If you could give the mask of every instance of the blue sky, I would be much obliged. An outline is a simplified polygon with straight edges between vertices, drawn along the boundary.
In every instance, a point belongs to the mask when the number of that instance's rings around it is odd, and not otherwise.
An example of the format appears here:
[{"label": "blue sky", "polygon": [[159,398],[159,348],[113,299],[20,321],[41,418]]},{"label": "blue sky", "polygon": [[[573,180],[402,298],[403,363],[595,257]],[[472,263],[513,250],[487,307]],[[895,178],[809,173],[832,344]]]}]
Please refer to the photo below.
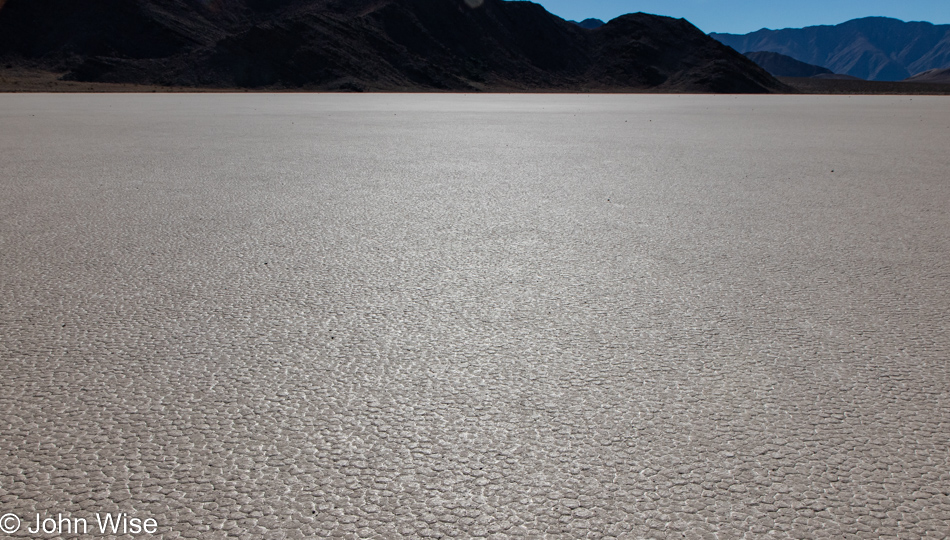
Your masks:
[{"label": "blue sky", "polygon": [[768,0],[532,0],[543,5],[549,11],[566,19],[580,20],[590,17],[608,20],[622,14],[640,11],[686,19],[706,32],[747,33],[763,28],[793,28],[823,24],[837,24],[851,19],[868,16],[889,16],[907,21],[921,20],[939,24],[950,24],[950,0],[786,0],[782,1]]}]

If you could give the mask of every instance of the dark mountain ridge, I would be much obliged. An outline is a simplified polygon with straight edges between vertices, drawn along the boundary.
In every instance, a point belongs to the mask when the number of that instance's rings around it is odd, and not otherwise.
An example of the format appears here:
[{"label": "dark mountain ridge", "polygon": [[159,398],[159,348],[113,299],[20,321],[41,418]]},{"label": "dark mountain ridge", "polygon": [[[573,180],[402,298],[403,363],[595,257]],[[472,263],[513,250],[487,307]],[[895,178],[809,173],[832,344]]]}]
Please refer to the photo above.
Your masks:
[{"label": "dark mountain ridge", "polygon": [[285,88],[372,90],[640,90],[706,92],[764,92],[789,90],[753,62],[715,41],[684,20],[641,14],[625,15],[593,30],[562,20],[532,2],[487,0],[474,9],[477,0],[8,0],[0,11],[0,55],[64,71],[66,80],[216,87]]},{"label": "dark mountain ridge", "polygon": [[743,35],[712,33],[712,37],[740,52],[769,51],[786,55],[803,62],[825,67],[835,72],[870,80],[897,81],[930,69],[950,67],[950,25],[936,25],[925,22],[908,22],[882,17],[869,17],[850,21],[834,26],[815,26],[798,29],[771,30],[765,29]]}]

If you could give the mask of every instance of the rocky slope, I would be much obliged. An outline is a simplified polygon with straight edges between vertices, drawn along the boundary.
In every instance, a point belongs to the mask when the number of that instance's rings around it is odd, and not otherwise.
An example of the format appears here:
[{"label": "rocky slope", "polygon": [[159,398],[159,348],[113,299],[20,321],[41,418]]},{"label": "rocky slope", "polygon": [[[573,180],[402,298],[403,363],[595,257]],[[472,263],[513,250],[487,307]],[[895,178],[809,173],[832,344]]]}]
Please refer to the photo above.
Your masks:
[{"label": "rocky slope", "polygon": [[832,71],[822,67],[813,65],[798,61],[793,58],[777,53],[765,51],[758,51],[754,52],[748,52],[744,54],[775,77],[811,77],[819,75],[829,75],[834,73]]},{"label": "rocky slope", "polygon": [[65,78],[79,81],[220,87],[368,90],[488,90],[754,92],[784,91],[789,89],[745,57],[710,38],[684,20],[640,14],[622,16],[592,31],[563,20],[532,3],[494,0],[8,0],[0,11],[0,55],[8,62],[25,62],[66,72]]},{"label": "rocky slope", "polygon": [[950,84],[950,68],[944,69],[935,69],[926,71],[913,76],[907,79],[908,82],[934,83],[937,84]]}]

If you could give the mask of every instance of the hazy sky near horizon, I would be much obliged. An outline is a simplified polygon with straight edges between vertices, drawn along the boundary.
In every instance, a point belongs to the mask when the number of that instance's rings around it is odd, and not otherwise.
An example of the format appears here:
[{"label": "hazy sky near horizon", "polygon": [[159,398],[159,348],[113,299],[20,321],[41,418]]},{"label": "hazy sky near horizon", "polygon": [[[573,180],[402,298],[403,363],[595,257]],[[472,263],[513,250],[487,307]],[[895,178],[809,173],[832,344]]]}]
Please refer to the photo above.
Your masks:
[{"label": "hazy sky near horizon", "polygon": [[606,21],[620,15],[639,11],[681,18],[685,18],[705,32],[738,33],[742,34],[765,28],[777,29],[839,23],[866,16],[886,16],[909,21],[927,21],[936,24],[950,24],[950,0],[800,0],[796,1],[752,0],[532,0],[542,5],[549,11],[565,19],[581,20],[587,18],[598,18]]}]

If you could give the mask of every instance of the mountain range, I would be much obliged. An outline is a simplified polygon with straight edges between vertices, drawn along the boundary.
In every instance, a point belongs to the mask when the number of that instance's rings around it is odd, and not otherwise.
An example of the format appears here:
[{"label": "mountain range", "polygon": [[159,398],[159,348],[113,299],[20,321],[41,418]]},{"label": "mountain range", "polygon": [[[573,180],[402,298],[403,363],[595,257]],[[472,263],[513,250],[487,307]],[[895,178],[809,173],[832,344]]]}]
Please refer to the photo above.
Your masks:
[{"label": "mountain range", "polygon": [[585,91],[771,92],[789,89],[744,56],[712,39],[685,20],[642,14],[624,15],[592,30],[559,18],[532,2],[492,0],[8,0],[0,2],[0,55],[6,64],[19,62],[62,73],[65,80],[179,86],[325,90],[426,91]]},{"label": "mountain range", "polygon": [[798,29],[762,30],[743,35],[712,33],[712,37],[742,53],[762,51],[776,52],[806,63],[824,67],[834,72],[870,80],[885,81],[899,81],[928,70],[950,68],[950,25],[936,25],[925,22],[904,22],[896,19],[880,17],[869,17],[849,21],[835,26],[815,26]]}]

